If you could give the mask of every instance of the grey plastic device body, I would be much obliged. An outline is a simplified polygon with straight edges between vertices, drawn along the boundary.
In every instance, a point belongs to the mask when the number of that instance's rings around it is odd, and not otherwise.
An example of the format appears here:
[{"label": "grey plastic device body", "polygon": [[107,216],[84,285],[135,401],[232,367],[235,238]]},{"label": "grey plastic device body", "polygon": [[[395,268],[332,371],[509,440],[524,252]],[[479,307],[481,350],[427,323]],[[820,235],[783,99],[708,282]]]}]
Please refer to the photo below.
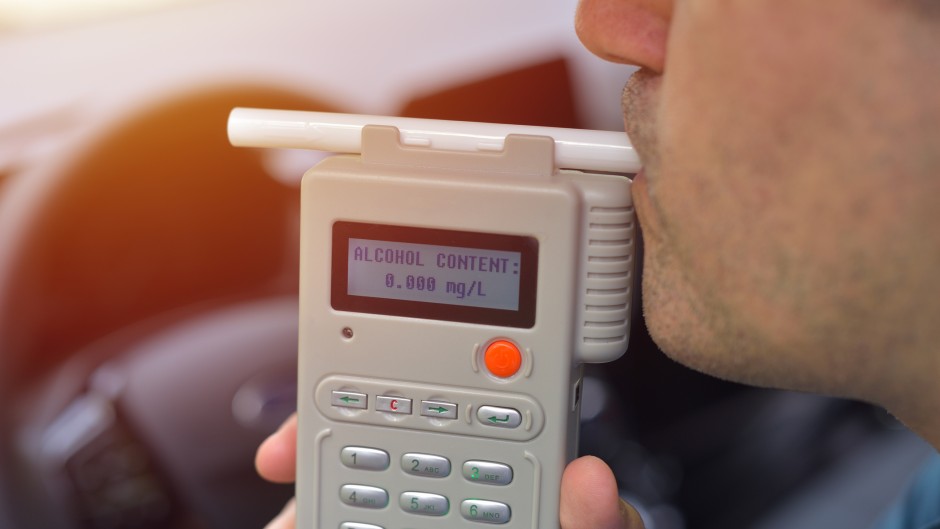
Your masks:
[{"label": "grey plastic device body", "polygon": [[[555,170],[550,137],[509,136],[502,152],[460,152],[401,146],[395,127],[368,126],[363,130],[363,156],[343,155],[327,158],[305,174],[302,185],[297,497],[299,529],[477,527],[488,525],[532,529],[558,527],[558,502],[562,469],[577,453],[582,363],[611,361],[627,350],[633,285],[635,224],[629,180],[623,176]],[[530,328],[455,322],[337,310],[331,305],[333,224],[340,221],[524,236],[538,241],[534,324]],[[524,353],[520,373],[505,379],[490,374],[482,358],[483,347],[497,339],[510,340]],[[351,468],[341,454],[346,447],[377,449],[389,455],[387,468]],[[491,482],[474,480],[462,470],[465,461],[493,463],[511,469],[511,477],[493,477]],[[519,411],[520,424],[512,429],[488,424],[478,414],[482,405]],[[410,454],[446,457],[451,469],[446,476],[435,463],[431,475],[414,475]],[[411,414],[386,413],[376,409],[378,395],[412,400]],[[456,404],[455,419],[422,416],[422,401]],[[335,405],[336,391],[366,396],[362,409]],[[387,504],[379,500],[349,497],[353,491],[385,491]],[[446,498],[446,504],[414,500],[415,491]],[[498,510],[476,500],[497,502]],[[344,489],[347,484],[371,489]]]}]

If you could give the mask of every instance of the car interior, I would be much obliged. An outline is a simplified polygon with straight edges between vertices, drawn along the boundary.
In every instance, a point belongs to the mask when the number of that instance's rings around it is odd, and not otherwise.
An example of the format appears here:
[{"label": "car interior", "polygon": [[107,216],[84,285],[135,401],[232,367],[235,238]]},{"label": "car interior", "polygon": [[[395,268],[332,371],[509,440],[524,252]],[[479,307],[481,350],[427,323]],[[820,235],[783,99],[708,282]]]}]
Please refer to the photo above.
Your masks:
[{"label": "car interior", "polygon": [[[226,115],[235,106],[313,110],[623,131],[619,109],[620,88],[632,70],[595,59],[580,47],[573,29],[574,0],[457,6],[423,2],[312,3],[293,0],[152,0],[136,6],[97,0],[78,10],[38,0],[32,4],[0,1],[0,324],[0,528],[156,528],[203,529],[263,527],[293,494],[292,486],[267,483],[254,472],[255,448],[296,408],[300,177],[324,152],[233,148],[225,136]],[[611,364],[586,366],[579,453],[597,455],[612,465],[622,496],[637,506],[650,529],[745,529],[866,527],[881,515],[931,450],[881,409],[859,402],[743,386],[699,374],[670,360],[654,345],[636,309],[627,354]]]}]

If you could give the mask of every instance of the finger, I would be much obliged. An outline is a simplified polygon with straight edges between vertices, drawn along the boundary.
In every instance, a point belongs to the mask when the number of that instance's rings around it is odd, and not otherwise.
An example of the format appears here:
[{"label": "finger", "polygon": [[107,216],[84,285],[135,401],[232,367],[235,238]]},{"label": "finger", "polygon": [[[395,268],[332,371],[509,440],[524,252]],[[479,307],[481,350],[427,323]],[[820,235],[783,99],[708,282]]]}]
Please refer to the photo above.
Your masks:
[{"label": "finger", "polygon": [[263,478],[276,483],[289,483],[294,481],[296,476],[296,451],[297,417],[294,413],[281,426],[277,431],[266,439],[259,447],[256,454],[255,465],[258,472]]},{"label": "finger", "polygon": [[643,522],[636,510],[620,499],[615,478],[609,467],[601,460],[592,456],[585,456],[570,463],[563,474],[560,508],[561,529],[644,529]]},{"label": "finger", "polygon": [[265,527],[265,529],[295,529],[296,509],[295,500],[292,498],[285,506],[283,510],[270,522]]}]

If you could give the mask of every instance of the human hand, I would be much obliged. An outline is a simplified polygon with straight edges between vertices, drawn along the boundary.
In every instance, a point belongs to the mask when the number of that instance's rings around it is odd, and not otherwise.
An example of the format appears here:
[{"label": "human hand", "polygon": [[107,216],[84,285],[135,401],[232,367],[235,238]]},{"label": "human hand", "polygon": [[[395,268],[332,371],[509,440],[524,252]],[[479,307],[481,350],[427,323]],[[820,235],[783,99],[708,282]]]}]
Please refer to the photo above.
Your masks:
[{"label": "human hand", "polygon": [[[264,440],[256,452],[255,465],[257,471],[265,479],[272,482],[285,484],[294,482],[296,477],[296,455],[297,417],[295,412],[280,427],[277,431]],[[265,529],[295,529],[295,500],[291,499],[280,513],[270,522],[266,525]]]},{"label": "human hand", "polygon": [[[644,525],[638,513],[630,506],[619,498],[615,479],[612,472],[604,462],[594,456],[584,456],[570,463],[564,473],[561,486],[560,517],[562,529],[643,529]],[[260,475],[270,481],[277,483],[289,483],[295,480],[297,421],[296,415],[292,415],[279,429],[262,443],[257,451],[255,464]],[[265,529],[295,529],[295,505],[292,499],[280,514],[267,525]]]}]

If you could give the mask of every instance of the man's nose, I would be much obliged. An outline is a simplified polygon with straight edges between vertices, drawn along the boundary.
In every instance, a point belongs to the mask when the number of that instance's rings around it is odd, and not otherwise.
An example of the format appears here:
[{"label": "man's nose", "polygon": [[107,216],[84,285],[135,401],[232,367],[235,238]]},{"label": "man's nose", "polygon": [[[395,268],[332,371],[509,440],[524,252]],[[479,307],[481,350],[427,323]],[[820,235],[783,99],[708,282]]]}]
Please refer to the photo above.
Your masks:
[{"label": "man's nose", "polygon": [[666,44],[672,9],[672,0],[580,0],[575,22],[577,34],[586,48],[603,59],[643,67],[661,73],[665,62]]}]

